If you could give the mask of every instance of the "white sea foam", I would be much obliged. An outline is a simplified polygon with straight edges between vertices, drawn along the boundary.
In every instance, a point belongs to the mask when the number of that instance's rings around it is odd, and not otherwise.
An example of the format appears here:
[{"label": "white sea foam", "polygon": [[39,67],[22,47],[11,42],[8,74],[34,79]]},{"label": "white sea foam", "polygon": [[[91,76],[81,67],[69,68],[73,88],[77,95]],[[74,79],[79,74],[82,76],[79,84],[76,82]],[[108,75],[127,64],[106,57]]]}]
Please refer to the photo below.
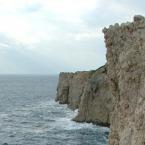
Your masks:
[{"label": "white sea foam", "polygon": [[[3,94],[0,97],[0,111],[1,109],[0,118],[0,144],[7,142],[8,144],[33,145],[41,145],[39,144],[48,145],[82,145],[107,145],[107,138],[105,132],[109,130],[108,128],[92,125],[94,124],[82,123],[77,123],[71,120],[77,115],[78,110],[73,111],[68,108],[67,105],[61,105],[57,102],[53,101],[56,99],[54,98],[56,87],[56,82],[52,82],[52,80],[46,77],[28,77],[30,78],[24,77],[20,77],[15,76],[15,77],[6,80],[2,77],[0,77],[0,90]],[[11,95],[11,90],[16,93]],[[3,80],[5,83],[5,87],[3,87]],[[13,86],[11,85],[13,82]]]}]

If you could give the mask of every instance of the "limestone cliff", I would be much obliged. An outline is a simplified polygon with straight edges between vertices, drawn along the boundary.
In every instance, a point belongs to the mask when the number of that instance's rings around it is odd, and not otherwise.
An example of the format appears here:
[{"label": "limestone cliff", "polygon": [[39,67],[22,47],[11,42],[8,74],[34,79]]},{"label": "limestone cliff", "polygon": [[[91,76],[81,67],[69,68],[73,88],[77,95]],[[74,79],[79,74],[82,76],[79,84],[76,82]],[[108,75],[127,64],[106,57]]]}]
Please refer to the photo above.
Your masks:
[{"label": "limestone cliff", "polygon": [[84,91],[84,87],[85,87],[87,81],[88,81],[92,74],[92,71],[88,72],[90,71],[84,71],[82,72],[78,72],[74,73],[72,80],[70,82],[69,91],[68,100],[68,104],[71,109],[75,109],[79,108],[81,97]]},{"label": "limestone cliff", "polygon": [[57,94],[56,101],[59,101],[60,104],[68,104],[68,99],[69,91],[70,81],[71,81],[74,74],[75,73],[66,73],[62,72],[61,74],[60,72],[59,79],[57,89]]},{"label": "limestone cliff", "polygon": [[108,78],[111,89],[113,96],[113,111],[111,119],[111,130],[109,142],[109,145],[145,145],[145,21],[144,17],[140,16],[135,16],[133,23],[127,23],[119,25],[117,24],[108,28],[103,30],[107,49],[107,64]]},{"label": "limestone cliff", "polygon": [[[76,104],[74,108],[79,108],[79,113],[75,120],[82,122],[82,121],[98,123],[103,124],[111,123],[110,130],[109,141],[109,145],[145,145],[145,18],[141,16],[135,16],[133,22],[129,23],[129,22],[121,24],[122,25],[116,24],[107,28],[103,28],[104,36],[107,49],[107,69],[104,67],[90,73],[88,71],[89,77],[83,77],[79,76],[78,78],[87,78],[79,83],[80,79],[72,80],[76,78],[74,74],[64,76],[64,78],[60,78],[58,90],[57,99],[61,102],[69,104],[72,102],[77,102],[72,104]],[[72,100],[75,99],[75,101]]]},{"label": "limestone cliff", "polygon": [[73,110],[78,108],[80,103],[80,99],[83,93],[84,88],[85,84],[88,80],[92,74],[92,72],[83,71],[82,72],[80,71],[81,72],[71,73],[60,73],[59,77],[59,81],[57,89],[57,96],[56,101],[58,101],[62,104],[68,104],[68,105],[72,110],[73,108]]},{"label": "limestone cliff", "polygon": [[104,66],[94,71],[70,73],[60,73],[59,80],[57,98],[56,100],[60,102],[61,103],[68,104],[70,108],[75,109],[79,108],[79,112],[77,116],[73,119],[76,121],[81,122],[90,122],[102,125],[108,126],[110,123],[110,113],[112,109],[111,99],[112,97],[109,87],[107,79],[107,73],[106,66]]},{"label": "limestone cliff", "polygon": [[99,124],[105,126],[109,126],[110,122],[110,113],[112,110],[112,105],[111,100],[112,96],[110,91],[109,89],[109,85],[107,79],[107,73],[106,66],[104,66],[94,71],[94,72],[91,77],[86,84],[85,87],[83,94],[81,97],[81,101],[78,114],[74,119],[75,121],[82,122],[91,122],[97,124]]}]

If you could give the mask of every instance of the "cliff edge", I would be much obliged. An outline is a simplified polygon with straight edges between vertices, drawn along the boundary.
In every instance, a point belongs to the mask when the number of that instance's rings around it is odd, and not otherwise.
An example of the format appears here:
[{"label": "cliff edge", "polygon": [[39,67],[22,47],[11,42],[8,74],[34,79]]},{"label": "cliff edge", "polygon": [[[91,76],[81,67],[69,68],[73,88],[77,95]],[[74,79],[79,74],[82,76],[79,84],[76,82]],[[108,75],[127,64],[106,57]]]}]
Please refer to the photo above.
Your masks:
[{"label": "cliff edge", "polygon": [[57,95],[55,96],[57,96],[55,100],[55,101],[59,101],[60,104],[68,104],[68,100],[69,90],[70,83],[73,77],[74,73],[67,73],[61,72],[59,75],[59,79],[57,89]]},{"label": "cliff edge", "polygon": [[79,71],[81,72],[69,73],[60,73],[59,77],[59,81],[57,89],[57,94],[56,101],[57,101],[61,104],[68,104],[69,108],[71,108],[73,110],[78,109],[79,107],[80,102],[82,94],[83,94],[84,88],[86,83],[92,74],[92,71]]},{"label": "cliff edge", "polygon": [[[92,122],[102,124],[110,123],[109,145],[145,145],[145,18],[138,15],[134,17],[134,21],[130,23],[131,22],[124,23],[120,25],[116,23],[113,27],[112,25],[108,28],[104,28],[103,32],[107,49],[107,65],[95,71],[91,72],[88,78],[86,78],[84,82],[78,83],[80,82],[75,83],[74,92],[75,92],[72,96],[69,93],[71,92],[70,88],[71,88],[74,76],[69,78],[66,84],[67,87],[58,86],[58,94],[57,99],[58,97],[61,103],[61,98],[67,98],[64,102],[70,104],[72,98],[77,98],[79,103],[78,103],[77,107],[79,107],[79,112],[77,116],[74,120],[81,121]],[[79,91],[75,91],[78,88],[82,88],[80,95],[74,94]],[[60,88],[69,88],[67,89],[59,89]],[[80,83],[83,87],[79,87]],[[64,93],[67,97],[63,97]],[[58,84],[61,85],[63,81]],[[69,98],[71,96],[70,100]]]},{"label": "cliff edge", "polygon": [[112,96],[110,91],[109,86],[107,79],[107,74],[106,65],[94,71],[79,72],[73,73],[60,73],[58,87],[57,96],[56,100],[64,104],[68,104],[68,106],[72,109],[78,109],[78,114],[73,120],[77,121],[78,122],[89,122],[105,126],[109,126],[110,122],[110,112],[112,111],[112,107],[111,100]]},{"label": "cliff edge", "polygon": [[100,68],[95,71],[94,72],[91,77],[87,82],[83,93],[81,97],[81,103],[80,103],[78,115],[72,120],[74,120],[78,122],[87,122],[97,124],[104,126],[109,126],[110,122],[110,117],[112,110],[112,94],[111,94],[108,82],[107,76],[107,72],[106,65]]},{"label": "cliff edge", "polygon": [[145,18],[141,16],[135,16],[132,23],[115,24],[115,25],[103,30],[107,49],[107,71],[108,79],[113,96],[113,111],[111,119],[111,128],[109,140],[109,145],[145,145]]}]

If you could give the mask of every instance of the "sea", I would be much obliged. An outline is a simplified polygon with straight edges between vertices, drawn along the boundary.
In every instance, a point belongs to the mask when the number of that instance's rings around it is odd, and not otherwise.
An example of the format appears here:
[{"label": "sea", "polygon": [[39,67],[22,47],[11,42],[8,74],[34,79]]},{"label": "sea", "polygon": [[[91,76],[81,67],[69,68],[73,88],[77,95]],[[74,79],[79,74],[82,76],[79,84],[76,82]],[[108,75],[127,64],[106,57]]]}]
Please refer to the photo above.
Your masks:
[{"label": "sea", "polygon": [[57,84],[58,82],[58,76],[36,75],[0,75],[0,145],[108,145],[108,138],[109,130],[108,128],[86,123],[77,123],[71,120],[76,115],[77,111],[73,111],[68,108],[67,105],[61,105],[57,102],[55,102]]}]

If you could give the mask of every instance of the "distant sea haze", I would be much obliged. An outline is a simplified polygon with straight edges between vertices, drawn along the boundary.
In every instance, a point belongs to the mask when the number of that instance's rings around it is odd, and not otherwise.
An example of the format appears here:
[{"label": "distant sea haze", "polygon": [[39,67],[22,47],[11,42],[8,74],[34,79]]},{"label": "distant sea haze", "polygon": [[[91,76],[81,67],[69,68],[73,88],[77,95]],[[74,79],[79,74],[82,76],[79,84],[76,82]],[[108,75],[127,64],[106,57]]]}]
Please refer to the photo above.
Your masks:
[{"label": "distant sea haze", "polygon": [[108,132],[109,132],[108,128],[105,128],[85,123],[80,124],[72,121],[71,120],[76,113],[68,109],[66,105],[60,105],[53,100],[55,100],[57,84],[58,80],[58,76],[34,75],[0,75],[0,145],[107,145],[108,139]]}]

